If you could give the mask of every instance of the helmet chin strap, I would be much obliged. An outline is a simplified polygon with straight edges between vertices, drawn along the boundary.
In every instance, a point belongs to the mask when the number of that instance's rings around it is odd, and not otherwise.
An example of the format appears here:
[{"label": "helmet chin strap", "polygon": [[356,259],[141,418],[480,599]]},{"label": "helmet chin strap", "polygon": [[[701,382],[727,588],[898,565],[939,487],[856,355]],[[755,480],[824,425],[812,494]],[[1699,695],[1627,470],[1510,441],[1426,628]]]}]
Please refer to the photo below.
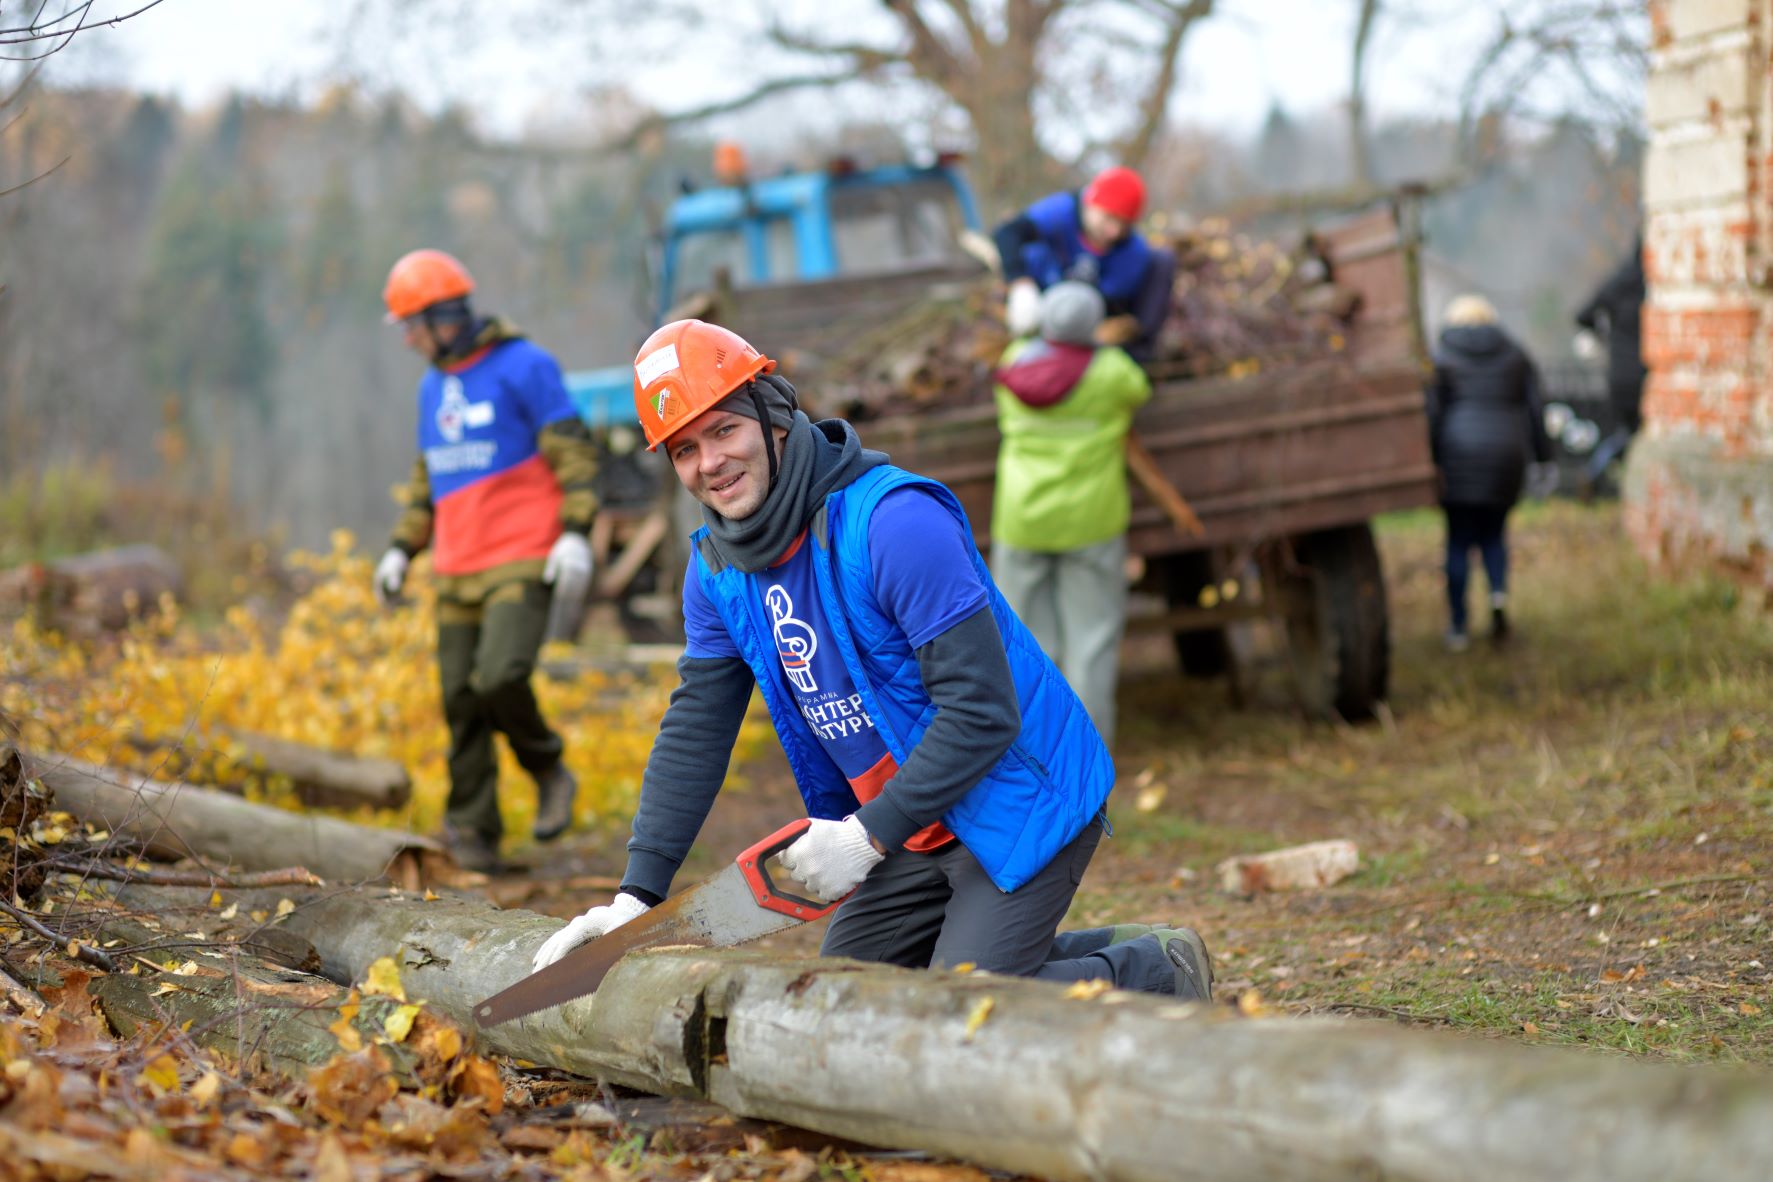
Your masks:
[{"label": "helmet chin strap", "polygon": [[766,492],[773,487],[780,469],[773,438],[774,430],[761,389],[755,379],[749,379],[747,383],[747,389],[762,429],[768,468],[768,481]]}]

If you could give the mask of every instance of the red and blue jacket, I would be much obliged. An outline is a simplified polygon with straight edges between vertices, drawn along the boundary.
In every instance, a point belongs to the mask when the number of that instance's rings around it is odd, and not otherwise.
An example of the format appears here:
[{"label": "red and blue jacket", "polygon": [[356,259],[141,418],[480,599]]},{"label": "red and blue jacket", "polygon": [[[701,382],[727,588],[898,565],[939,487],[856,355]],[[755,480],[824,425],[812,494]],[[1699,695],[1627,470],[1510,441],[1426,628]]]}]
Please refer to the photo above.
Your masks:
[{"label": "red and blue jacket", "polygon": [[589,521],[562,520],[569,500],[585,502],[582,513],[588,520],[591,504],[588,486],[594,461],[575,455],[570,475],[548,455],[550,433],[569,438],[575,452],[590,445],[565,388],[559,365],[547,352],[525,339],[504,334],[460,363],[428,369],[417,386],[417,443],[420,457],[408,495],[409,516],[396,531],[395,543],[413,553],[430,543],[435,573],[445,576],[474,574],[507,564],[543,560],[565,527],[585,530]]}]

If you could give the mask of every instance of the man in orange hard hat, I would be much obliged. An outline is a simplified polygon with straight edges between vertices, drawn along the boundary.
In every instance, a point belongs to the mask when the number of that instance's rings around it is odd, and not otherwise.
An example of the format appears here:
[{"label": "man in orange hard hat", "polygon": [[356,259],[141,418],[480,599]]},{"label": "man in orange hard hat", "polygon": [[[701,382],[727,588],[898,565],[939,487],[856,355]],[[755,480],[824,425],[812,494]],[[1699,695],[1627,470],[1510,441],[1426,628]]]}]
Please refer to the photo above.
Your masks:
[{"label": "man in orange hard hat", "polygon": [[444,710],[450,731],[448,837],[457,860],[470,870],[496,871],[503,827],[497,800],[498,764],[493,734],[503,733],[518,762],[537,783],[538,801],[533,836],[542,842],[558,837],[571,823],[578,782],[563,762],[563,742],[542,717],[530,681],[553,599],[576,606],[589,589],[593,563],[587,536],[595,509],[595,447],[567,395],[556,360],[498,318],[479,315],[472,305],[473,280],[459,260],[440,250],[415,250],[395,262],[383,291],[388,321],[402,326],[405,344],[431,363],[418,386],[418,457],[405,490],[405,509],[373,577],[376,593],[385,605],[399,597],[411,557],[429,546],[438,589],[438,655]]},{"label": "man in orange hard hat", "polygon": [[1135,229],[1147,203],[1144,181],[1133,169],[1119,166],[1102,169],[1082,190],[1052,193],[998,226],[993,233],[1007,286],[1006,325],[1015,337],[1033,336],[1039,325],[1039,293],[1064,280],[1085,282],[1101,291],[1106,307],[1105,319],[1097,334],[1098,343],[1123,347],[1136,361],[1149,361],[1168,312],[1174,261],[1168,251],[1154,250]]},{"label": "man in orange hard hat", "polygon": [[831,919],[822,952],[912,967],[974,964],[981,970],[1059,980],[1103,979],[1127,988],[1209,1000],[1211,965],[1199,936],[1186,929],[1140,925],[1055,934],[1103,831],[1114,766],[1084,707],[994,586],[959,503],[947,487],[891,465],[840,419],[811,423],[772,361],[727,329],[690,319],[666,325],[649,338],[636,360],[635,407],[650,447],[663,447],[681,482],[704,508],[683,587],[686,646],[679,677],[647,764],[620,894],[569,923],[536,953],[537,969],[660,903],[710,809],[754,689],[761,691],[809,812],[812,826],[782,854],[787,869],[821,900],[844,900]]}]

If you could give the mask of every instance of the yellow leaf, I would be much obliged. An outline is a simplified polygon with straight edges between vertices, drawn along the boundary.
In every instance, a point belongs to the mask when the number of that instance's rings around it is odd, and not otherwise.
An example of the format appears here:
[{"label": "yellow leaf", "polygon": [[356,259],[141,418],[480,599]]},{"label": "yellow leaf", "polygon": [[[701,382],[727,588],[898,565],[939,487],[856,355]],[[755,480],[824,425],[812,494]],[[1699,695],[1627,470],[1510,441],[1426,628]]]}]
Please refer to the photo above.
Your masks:
[{"label": "yellow leaf", "polygon": [[1529,1036],[1536,1036],[1539,1032],[1540,1028],[1535,1023],[1528,1021],[1523,1024],[1523,1033]]},{"label": "yellow leaf", "polygon": [[[363,1045],[360,1033],[352,1023],[351,1019],[352,1015],[343,1015],[327,1028],[338,1041],[343,1052],[352,1053],[361,1050]],[[351,1009],[355,1012],[355,1007],[345,1007]]]},{"label": "yellow leaf", "polygon": [[1753,1016],[1761,1014],[1761,1008],[1749,1002],[1745,1001],[1739,1004],[1738,1011],[1745,1016]]},{"label": "yellow leaf", "polygon": [[224,920],[230,920],[236,917],[239,909],[238,903],[231,904],[219,913],[218,918]]},{"label": "yellow leaf", "polygon": [[176,983],[168,982],[162,984],[152,991],[149,997],[158,997],[176,991],[180,988]]},{"label": "yellow leaf", "polygon": [[433,890],[427,888],[424,893],[423,900],[426,901],[434,901],[440,898]]},{"label": "yellow leaf", "polygon": [[205,1073],[188,1093],[193,1102],[200,1108],[209,1106],[220,1091],[221,1081],[219,1075],[212,1070]]},{"label": "yellow leaf", "polygon": [[962,974],[969,974],[975,971],[977,966],[975,962],[963,962],[954,966],[951,971]]},{"label": "yellow leaf", "polygon": [[1134,805],[1136,811],[1143,814],[1155,811],[1163,804],[1167,794],[1167,785],[1155,785],[1142,790],[1136,795]]},{"label": "yellow leaf", "polygon": [[159,1092],[166,1093],[176,1091],[179,1081],[178,1066],[176,1061],[171,1055],[163,1054],[149,1063],[142,1073],[142,1078]]},{"label": "yellow leaf", "polygon": [[410,1032],[414,1021],[420,1011],[420,1006],[408,1004],[398,1007],[384,1019],[383,1028],[390,1040],[396,1043],[402,1042]]},{"label": "yellow leaf", "polygon": [[1246,989],[1238,995],[1237,1004],[1239,1010],[1245,1017],[1258,1018],[1270,1015],[1273,1011],[1265,1004],[1258,991],[1254,989]]},{"label": "yellow leaf", "polygon": [[209,900],[209,906],[213,909],[220,908],[223,901],[223,897],[218,890],[213,890]]},{"label": "yellow leaf", "polygon": [[269,917],[269,913],[261,909],[256,909],[249,912],[249,917],[256,923],[264,923]]},{"label": "yellow leaf", "polygon": [[369,968],[362,990],[365,996],[388,996],[405,1003],[407,998],[400,981],[398,967],[391,957],[382,957],[375,961]]},{"label": "yellow leaf", "polygon": [[1091,1000],[1108,991],[1112,986],[1109,981],[1098,978],[1090,980],[1082,980],[1075,982],[1065,990],[1063,996],[1068,999]]},{"label": "yellow leaf", "polygon": [[454,1059],[461,1053],[463,1042],[460,1033],[452,1027],[444,1026],[436,1029],[430,1040],[430,1046],[438,1059],[446,1062]]},{"label": "yellow leaf", "polygon": [[287,898],[282,898],[277,904],[275,913],[278,918],[284,917],[292,913],[295,909],[295,905],[293,901]]},{"label": "yellow leaf", "polygon": [[963,1042],[970,1042],[979,1029],[983,1026],[988,1019],[995,1005],[994,998],[986,996],[979,999],[972,1008],[967,1020],[963,1036]]}]

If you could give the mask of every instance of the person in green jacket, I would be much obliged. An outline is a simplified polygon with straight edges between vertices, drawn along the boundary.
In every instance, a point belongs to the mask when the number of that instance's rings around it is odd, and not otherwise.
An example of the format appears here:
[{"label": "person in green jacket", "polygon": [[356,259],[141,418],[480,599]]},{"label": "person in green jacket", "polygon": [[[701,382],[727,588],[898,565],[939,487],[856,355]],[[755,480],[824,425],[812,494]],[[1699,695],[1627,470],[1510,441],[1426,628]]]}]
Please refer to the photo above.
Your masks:
[{"label": "person in green jacket", "polygon": [[1093,335],[1106,312],[1102,295],[1087,283],[1066,281],[1048,288],[1041,296],[1038,336],[1011,342],[994,376],[1001,442],[991,528],[993,575],[1008,601],[1066,677],[1104,738],[1112,743],[1119,650],[1126,616],[1126,533],[1131,512],[1124,450],[1134,411],[1151,397],[1149,377],[1122,348],[1095,346]]}]

